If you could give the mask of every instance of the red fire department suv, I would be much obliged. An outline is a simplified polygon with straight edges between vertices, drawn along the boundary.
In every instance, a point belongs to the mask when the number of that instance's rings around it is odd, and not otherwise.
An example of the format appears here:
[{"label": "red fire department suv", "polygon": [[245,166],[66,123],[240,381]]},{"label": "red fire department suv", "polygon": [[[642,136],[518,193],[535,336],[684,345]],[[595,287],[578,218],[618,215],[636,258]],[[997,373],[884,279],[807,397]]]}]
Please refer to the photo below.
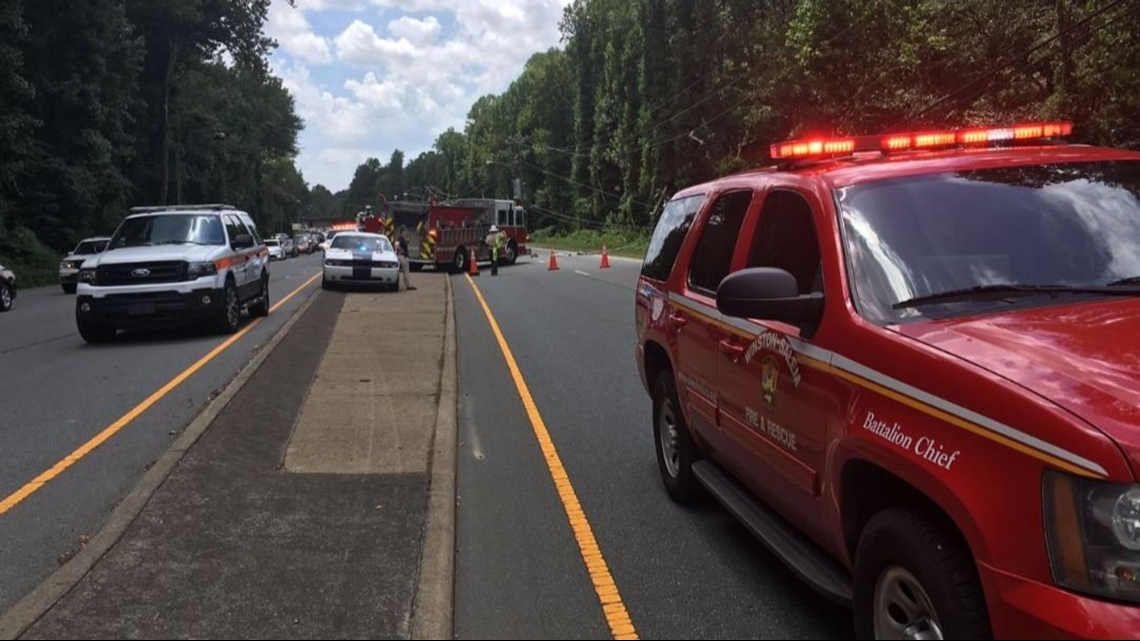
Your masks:
[{"label": "red fire department suv", "polygon": [[653,400],[657,453],[666,490],[681,502],[707,490],[804,579],[833,600],[852,605],[858,634],[865,638],[1128,638],[1140,636],[1140,224],[1140,153],[1063,144],[1067,122],[1012,127],[790,142],[774,146],[775,169],[737,175],[682,191],[667,205],[651,244],[637,294],[638,365]]}]

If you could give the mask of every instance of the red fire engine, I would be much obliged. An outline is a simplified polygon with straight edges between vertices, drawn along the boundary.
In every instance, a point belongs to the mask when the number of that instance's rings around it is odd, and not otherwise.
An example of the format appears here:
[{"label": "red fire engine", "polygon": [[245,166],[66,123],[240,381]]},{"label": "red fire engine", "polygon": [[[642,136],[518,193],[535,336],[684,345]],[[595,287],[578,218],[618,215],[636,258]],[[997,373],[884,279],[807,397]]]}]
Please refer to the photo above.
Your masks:
[{"label": "red fire engine", "polygon": [[412,254],[409,258],[412,270],[417,271],[430,264],[437,269],[449,269],[461,272],[467,271],[472,249],[479,261],[491,261],[491,247],[485,242],[493,225],[507,235],[508,243],[501,260],[505,264],[514,264],[520,255],[527,252],[527,215],[525,210],[509,200],[475,199],[463,199],[444,204],[429,203],[426,207],[391,204],[389,213],[379,216],[362,216],[358,227],[364,231],[383,234],[393,239],[401,227],[408,229],[411,235]]}]

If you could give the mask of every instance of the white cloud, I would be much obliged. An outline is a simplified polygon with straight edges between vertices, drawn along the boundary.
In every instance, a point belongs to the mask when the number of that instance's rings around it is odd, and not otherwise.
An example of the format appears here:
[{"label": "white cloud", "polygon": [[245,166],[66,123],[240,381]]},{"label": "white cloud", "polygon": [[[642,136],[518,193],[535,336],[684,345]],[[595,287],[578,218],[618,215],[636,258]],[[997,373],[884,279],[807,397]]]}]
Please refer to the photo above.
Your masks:
[{"label": "white cloud", "polygon": [[[558,26],[567,0],[297,0],[298,10],[289,9],[284,0],[275,0],[270,20],[282,45],[273,66],[295,97],[307,127],[302,135],[300,165],[310,183],[321,182],[333,190],[346,187],[357,164],[370,156],[386,159],[394,148],[404,149],[409,159],[430,148],[436,136],[450,127],[462,129],[469,108],[480,95],[502,92],[521,71],[529,56],[559,44]],[[329,10],[361,12],[347,16],[318,13]],[[321,28],[314,32],[306,15]],[[280,4],[295,15],[283,15]]]},{"label": "white cloud", "polygon": [[430,16],[422,20],[416,19],[408,16],[404,16],[389,23],[387,31],[398,38],[417,44],[429,44],[437,41],[442,29],[442,25],[436,17]]},{"label": "white cloud", "polygon": [[374,67],[382,64],[404,62],[419,55],[418,48],[406,39],[395,40],[379,37],[372,25],[355,19],[352,24],[335,39],[338,57],[342,60],[359,67]]},{"label": "white cloud", "polygon": [[292,56],[309,64],[329,64],[332,60],[332,53],[328,40],[314,33],[312,27],[301,10],[291,7],[285,2],[277,1],[270,5],[265,31],[267,35],[277,40],[282,49]]}]

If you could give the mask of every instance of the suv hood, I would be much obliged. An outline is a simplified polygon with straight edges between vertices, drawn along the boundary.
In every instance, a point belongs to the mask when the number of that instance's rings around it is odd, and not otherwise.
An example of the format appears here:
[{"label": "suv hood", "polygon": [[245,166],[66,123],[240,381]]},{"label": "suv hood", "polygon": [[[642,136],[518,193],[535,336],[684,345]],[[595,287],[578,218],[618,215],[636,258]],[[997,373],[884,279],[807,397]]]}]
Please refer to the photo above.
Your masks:
[{"label": "suv hood", "polygon": [[211,261],[226,250],[226,246],[172,245],[130,247],[109,250],[85,262],[83,268],[91,268],[104,265],[132,263],[178,261],[195,262]]},{"label": "suv hood", "polygon": [[1128,457],[1134,476],[1140,479],[1140,340],[1140,299],[1130,298],[1018,311],[1008,313],[894,327],[896,331],[966,360],[1008,379],[1068,410],[1114,439]]}]

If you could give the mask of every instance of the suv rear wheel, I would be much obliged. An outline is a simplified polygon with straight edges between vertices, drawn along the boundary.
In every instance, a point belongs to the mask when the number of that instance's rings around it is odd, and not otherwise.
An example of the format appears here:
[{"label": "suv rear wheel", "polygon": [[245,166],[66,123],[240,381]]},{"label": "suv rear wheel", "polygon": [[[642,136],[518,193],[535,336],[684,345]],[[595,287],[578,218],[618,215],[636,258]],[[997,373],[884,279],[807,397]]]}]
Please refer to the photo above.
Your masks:
[{"label": "suv rear wheel", "polygon": [[227,280],[223,296],[222,307],[219,309],[216,321],[218,332],[224,334],[233,334],[239,329],[241,322],[241,304],[238,295],[237,289],[232,280]]},{"label": "suv rear wheel", "polygon": [[655,443],[660,472],[667,492],[671,499],[679,503],[691,503],[702,495],[703,490],[692,471],[692,464],[700,459],[699,449],[693,439],[681,409],[672,373],[665,372],[659,376],[654,389],[654,410],[653,414]]},{"label": "suv rear wheel", "polygon": [[10,310],[13,304],[14,296],[11,287],[5,282],[0,281],[0,312],[6,312]]},{"label": "suv rear wheel", "polygon": [[863,639],[984,639],[992,637],[985,601],[973,556],[951,526],[917,511],[895,507],[873,517],[860,537],[855,562],[854,611],[857,636]]},{"label": "suv rear wheel", "polygon": [[249,313],[252,318],[257,318],[269,316],[271,305],[269,283],[269,278],[268,274],[262,274],[262,282],[259,302],[249,306]]}]

